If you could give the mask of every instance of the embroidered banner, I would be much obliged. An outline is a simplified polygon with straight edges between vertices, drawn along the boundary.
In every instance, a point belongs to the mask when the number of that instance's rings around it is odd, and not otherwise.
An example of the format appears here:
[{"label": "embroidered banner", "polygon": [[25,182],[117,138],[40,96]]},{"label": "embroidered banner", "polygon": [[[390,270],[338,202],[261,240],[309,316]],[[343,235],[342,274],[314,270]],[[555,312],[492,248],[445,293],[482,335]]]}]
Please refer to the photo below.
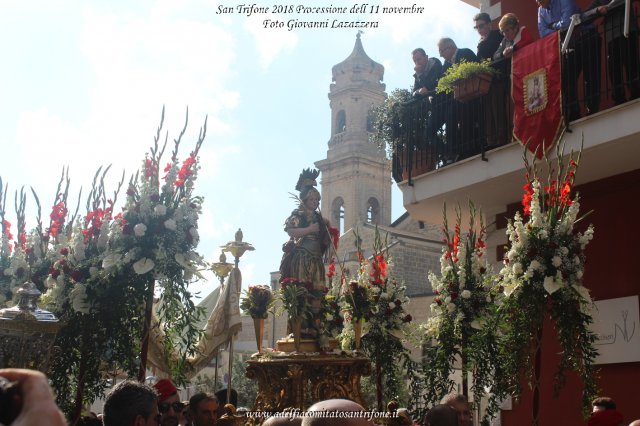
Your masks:
[{"label": "embroidered banner", "polygon": [[512,63],[512,96],[515,105],[514,112],[514,138],[522,144],[526,144],[529,150],[538,153],[538,157],[542,157],[543,151],[547,151],[554,146],[564,129],[564,121],[562,111],[561,71],[560,56],[560,38],[559,33],[555,32],[514,52]]}]

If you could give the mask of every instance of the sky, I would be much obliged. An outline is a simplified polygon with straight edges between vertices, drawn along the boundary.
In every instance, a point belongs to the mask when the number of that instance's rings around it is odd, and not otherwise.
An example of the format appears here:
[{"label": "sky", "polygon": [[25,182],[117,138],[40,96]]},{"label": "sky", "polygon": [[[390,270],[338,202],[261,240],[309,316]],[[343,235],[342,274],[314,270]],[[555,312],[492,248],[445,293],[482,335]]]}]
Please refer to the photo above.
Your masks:
[{"label": "sky", "polygon": [[[438,56],[437,40],[444,36],[453,38],[460,47],[476,48],[477,40],[472,18],[478,10],[458,0],[370,1],[364,5],[353,0],[296,0],[292,2],[179,0],[1,0],[0,9],[0,177],[9,191],[8,202],[16,189],[32,187],[38,194],[45,214],[49,214],[62,168],[68,166],[71,180],[70,199],[74,204],[81,186],[87,190],[98,167],[111,165],[108,181],[112,192],[123,171],[127,177],[136,172],[153,142],[163,106],[165,110],[165,129],[171,142],[183,128],[188,108],[189,123],[182,145],[182,160],[192,148],[206,117],[207,135],[200,153],[200,167],[195,193],[204,197],[203,213],[199,221],[200,243],[197,250],[207,261],[216,261],[221,253],[219,247],[232,240],[238,227],[243,229],[244,239],[256,248],[240,259],[244,285],[269,283],[269,273],[278,269],[282,245],[287,239],[282,224],[295,205],[290,197],[301,170],[326,157],[330,132],[329,88],[332,81],[331,67],[347,58],[354,47],[357,28],[288,28],[287,22],[377,21],[379,28],[364,28],[361,40],[368,56],[385,67],[384,81],[388,92],[413,85],[411,51],[422,46],[429,56]],[[298,7],[312,8],[321,6],[356,8],[355,13],[296,13]],[[211,273],[208,280],[193,284],[193,292],[205,295],[219,284]],[[392,221],[403,213],[401,194],[394,183]],[[385,7],[425,7],[422,13],[381,13]],[[35,226],[34,198],[28,197],[27,228]],[[8,208],[8,219],[15,224],[15,213]],[[267,19],[275,28],[264,28]],[[256,14],[256,8],[269,11]]]}]

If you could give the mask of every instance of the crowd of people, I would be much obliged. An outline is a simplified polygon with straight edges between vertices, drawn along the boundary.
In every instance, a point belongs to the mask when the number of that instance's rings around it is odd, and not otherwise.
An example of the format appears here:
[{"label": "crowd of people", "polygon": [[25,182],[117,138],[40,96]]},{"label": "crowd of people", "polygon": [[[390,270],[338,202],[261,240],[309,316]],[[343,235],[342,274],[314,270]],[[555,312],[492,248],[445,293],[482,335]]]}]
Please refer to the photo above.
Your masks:
[{"label": "crowd of people", "polygon": [[[176,387],[170,379],[161,379],[152,386],[132,380],[125,380],[115,385],[108,393],[101,416],[87,416],[81,420],[80,425],[111,426],[235,426],[244,425],[247,421],[246,413],[236,412],[237,393],[232,391],[227,405],[227,389],[211,394],[200,392],[195,394],[187,401],[181,401]],[[38,371],[17,369],[0,369],[0,377],[16,383],[19,389],[19,399],[0,403],[0,420],[14,426],[65,426],[67,422],[56,404],[46,376]],[[319,426],[338,424],[348,426],[369,426],[380,423],[380,419],[376,419],[362,405],[347,399],[331,399],[317,402],[303,412],[297,410],[290,416],[275,416],[264,419],[262,424],[266,426],[288,425]],[[471,426],[473,422],[472,408],[466,397],[460,394],[449,394],[438,404],[433,406],[422,419],[412,419],[410,413],[393,402],[388,405],[389,416],[381,422],[389,425],[458,426]],[[615,401],[608,397],[598,397],[592,403],[593,411],[587,422],[588,426],[625,426],[624,417],[617,409]],[[17,404],[17,418],[9,420],[3,418],[10,406]],[[640,419],[630,422],[628,426],[640,426]],[[346,416],[335,415],[341,412],[349,412]],[[317,413],[329,413],[334,415],[322,416]]]},{"label": "crowd of people", "polygon": [[[442,62],[437,58],[428,56],[422,47],[413,50],[414,74],[413,97],[427,103],[428,118],[424,132],[431,149],[437,150],[438,164],[446,164],[480,152],[481,145],[488,147],[500,145],[511,141],[511,128],[505,128],[509,98],[510,59],[516,51],[532,43],[534,39],[530,29],[521,25],[516,14],[507,13],[499,19],[498,29],[493,29],[490,14],[479,13],[473,17],[474,27],[480,36],[476,51],[458,46],[451,38],[441,38],[437,45]],[[624,0],[595,0],[583,11],[574,0],[536,0],[538,5],[538,36],[542,38],[558,31],[565,32],[570,25],[572,15],[580,15],[583,22],[574,28],[563,63],[563,87],[564,113],[569,122],[581,117],[581,104],[587,116],[600,110],[601,62],[601,38],[593,22],[602,15],[607,49],[607,66],[613,102],[617,105],[640,96],[640,69],[638,55],[637,22],[634,6],[631,11],[629,21],[631,34],[628,38],[623,36],[624,16]],[[491,60],[502,76],[494,85],[495,90],[483,99],[465,104],[454,102],[451,94],[435,93],[439,79],[453,66],[463,61],[479,62],[484,60]],[[436,145],[444,143],[436,134],[443,131],[446,147]],[[583,87],[578,95],[579,81]],[[540,98],[531,101],[541,102]]]}]

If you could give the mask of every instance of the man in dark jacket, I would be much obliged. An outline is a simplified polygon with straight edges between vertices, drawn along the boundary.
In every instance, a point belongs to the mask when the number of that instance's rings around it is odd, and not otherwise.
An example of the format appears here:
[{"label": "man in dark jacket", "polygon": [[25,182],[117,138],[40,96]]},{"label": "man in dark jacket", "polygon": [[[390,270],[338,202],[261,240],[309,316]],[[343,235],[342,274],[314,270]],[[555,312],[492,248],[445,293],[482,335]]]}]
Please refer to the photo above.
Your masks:
[{"label": "man in dark jacket", "polygon": [[474,21],[474,26],[480,37],[477,47],[477,56],[479,60],[491,59],[496,51],[503,38],[503,37],[499,30],[493,29],[491,27],[491,17],[486,13],[482,12],[475,15],[473,19]]},{"label": "man in dark jacket", "polygon": [[434,93],[439,79],[442,74],[442,65],[439,59],[435,58],[429,58],[423,48],[417,48],[412,51],[412,57],[414,64],[414,82],[413,93],[414,97],[421,96],[426,96]]},{"label": "man in dark jacket", "polygon": [[[480,100],[478,99],[464,104],[454,100],[451,94],[441,95],[438,101],[440,109],[443,114],[446,127],[446,144],[442,157],[445,163],[454,162],[480,152],[480,122],[479,118]],[[449,38],[441,38],[438,43],[439,54],[444,60],[443,75],[454,65],[463,61],[472,62],[479,62],[476,54],[468,48],[458,48],[455,42]]]}]

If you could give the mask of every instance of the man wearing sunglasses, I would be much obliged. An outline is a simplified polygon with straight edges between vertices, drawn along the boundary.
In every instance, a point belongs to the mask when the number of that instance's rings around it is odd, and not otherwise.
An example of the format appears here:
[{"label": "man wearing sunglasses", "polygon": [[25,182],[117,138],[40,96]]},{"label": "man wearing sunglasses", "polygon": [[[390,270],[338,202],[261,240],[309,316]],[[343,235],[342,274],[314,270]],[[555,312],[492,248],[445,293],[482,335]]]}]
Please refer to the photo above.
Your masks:
[{"label": "man wearing sunglasses", "polygon": [[160,379],[154,386],[159,395],[158,400],[158,412],[160,413],[159,426],[178,426],[180,415],[184,408],[184,406],[180,399],[175,386],[169,379]]}]

